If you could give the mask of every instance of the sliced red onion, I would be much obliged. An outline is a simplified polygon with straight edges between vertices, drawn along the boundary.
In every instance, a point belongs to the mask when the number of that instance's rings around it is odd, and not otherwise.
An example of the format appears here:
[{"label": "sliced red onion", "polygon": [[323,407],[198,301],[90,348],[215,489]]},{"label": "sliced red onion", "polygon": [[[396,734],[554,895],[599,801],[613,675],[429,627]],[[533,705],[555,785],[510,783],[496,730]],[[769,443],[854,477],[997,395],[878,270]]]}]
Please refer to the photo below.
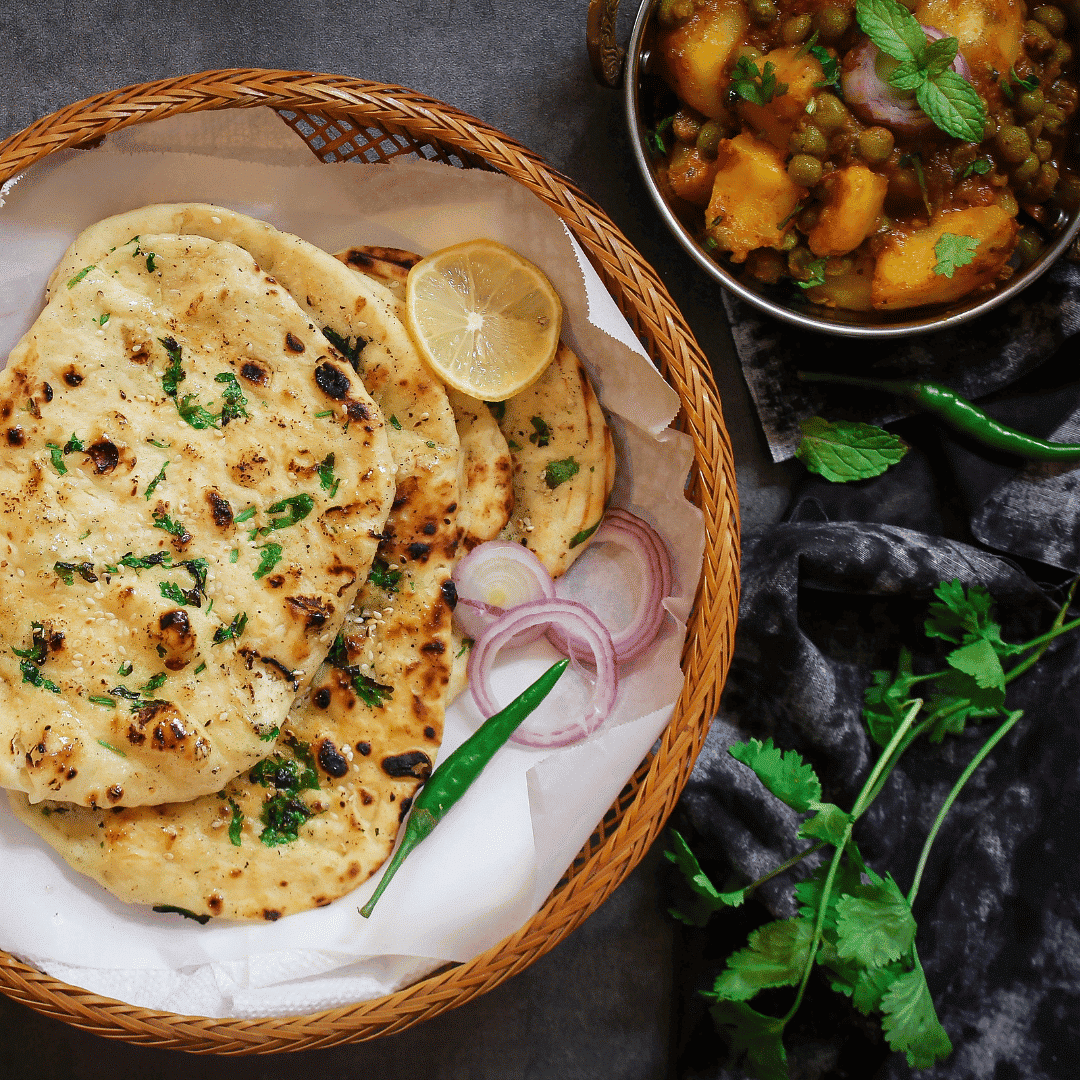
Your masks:
[{"label": "sliced red onion", "polygon": [[[934,127],[934,122],[918,107],[914,92],[902,92],[890,86],[887,81],[888,75],[896,65],[896,61],[882,53],[868,38],[846,54],[841,81],[841,86],[845,103],[865,122],[884,125],[900,136],[914,136]],[[971,72],[962,54],[958,52],[950,68],[970,82]],[[930,40],[938,40],[947,36],[935,27],[921,26]]]},{"label": "sliced red onion", "polygon": [[[611,632],[612,643],[618,663],[634,660],[647,650],[658,634],[665,618],[663,600],[672,593],[673,567],[670,553],[662,538],[648,523],[623,509],[611,509],[592,540],[594,544],[609,542],[620,544],[640,559],[642,571],[642,593],[630,622],[620,630]],[[559,651],[586,664],[591,663],[592,651],[558,623],[548,628],[547,637]]]},{"label": "sliced red onion", "polygon": [[[461,631],[475,641],[506,610],[527,601],[555,597],[555,588],[551,576],[535,554],[518,543],[494,540],[479,544],[455,566],[452,575],[458,598],[454,613],[454,621]],[[543,635],[543,628],[532,630],[515,643],[525,645]]]},{"label": "sliced red onion", "polygon": [[476,641],[470,653],[468,669],[470,687],[475,701],[486,719],[501,709],[492,692],[490,678],[495,658],[500,650],[524,630],[537,626],[561,625],[590,651],[596,671],[589,707],[582,717],[549,716],[550,710],[541,709],[525,720],[511,738],[519,744],[539,748],[554,748],[580,741],[597,730],[609,716],[614,705],[618,688],[618,675],[610,634],[594,613],[576,601],[554,598],[521,603],[493,622]]}]

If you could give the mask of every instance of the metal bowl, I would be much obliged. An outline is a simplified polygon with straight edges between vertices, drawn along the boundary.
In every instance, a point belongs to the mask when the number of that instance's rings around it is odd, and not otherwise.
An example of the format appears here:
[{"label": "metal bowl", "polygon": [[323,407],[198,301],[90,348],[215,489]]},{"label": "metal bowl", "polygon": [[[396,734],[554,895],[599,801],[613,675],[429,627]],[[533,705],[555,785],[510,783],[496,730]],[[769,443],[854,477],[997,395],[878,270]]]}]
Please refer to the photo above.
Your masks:
[{"label": "metal bowl", "polygon": [[867,338],[901,337],[955,327],[1008,302],[1039,277],[1070,247],[1080,230],[1080,210],[1062,214],[1050,225],[1039,226],[1047,238],[1046,246],[1033,263],[1013,275],[1004,286],[989,294],[982,293],[948,306],[928,307],[901,312],[857,312],[825,308],[795,294],[798,290],[756,282],[748,275],[742,280],[722,256],[716,257],[696,239],[665,197],[656,175],[654,160],[648,150],[645,100],[648,60],[655,34],[653,23],[657,0],[643,0],[635,20],[626,57],[623,81],[627,122],[636,161],[654,204],[678,242],[703,270],[724,288],[769,315],[802,328],[846,337]]}]

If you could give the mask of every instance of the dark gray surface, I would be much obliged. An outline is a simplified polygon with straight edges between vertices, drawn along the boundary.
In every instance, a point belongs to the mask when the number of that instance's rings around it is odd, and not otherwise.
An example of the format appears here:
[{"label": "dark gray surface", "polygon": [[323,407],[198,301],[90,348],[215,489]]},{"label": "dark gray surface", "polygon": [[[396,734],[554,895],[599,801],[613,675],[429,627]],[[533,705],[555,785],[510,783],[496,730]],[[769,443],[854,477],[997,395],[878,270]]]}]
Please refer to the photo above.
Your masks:
[{"label": "dark gray surface", "polygon": [[[785,504],[787,469],[769,464],[749,405],[715,288],[662,230],[636,175],[624,130],[621,96],[594,83],[585,50],[585,1],[554,0],[542,5],[497,5],[491,0],[410,0],[361,4],[246,2],[92,4],[79,0],[57,6],[10,0],[0,6],[0,139],[73,101],[131,83],[216,68],[245,66],[326,71],[398,84],[437,97],[488,122],[538,152],[600,203],[661,275],[713,363],[737,457],[744,524],[773,520]],[[672,931],[655,898],[655,850],[606,905],[569,939],[512,981],[469,1004],[401,1035],[370,1043],[273,1059],[211,1060],[105,1042],[0,999],[0,1075],[37,1080],[206,1076],[234,1080],[343,1074],[396,1078],[656,1080],[667,1075],[670,1032]]]}]

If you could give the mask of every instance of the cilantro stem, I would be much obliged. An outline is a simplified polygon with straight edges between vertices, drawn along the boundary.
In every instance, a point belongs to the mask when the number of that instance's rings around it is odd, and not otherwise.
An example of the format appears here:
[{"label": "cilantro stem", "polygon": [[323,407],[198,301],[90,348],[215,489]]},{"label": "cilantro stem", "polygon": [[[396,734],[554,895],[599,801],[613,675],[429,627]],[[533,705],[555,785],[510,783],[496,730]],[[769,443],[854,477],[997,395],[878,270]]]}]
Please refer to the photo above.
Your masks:
[{"label": "cilantro stem", "polygon": [[800,1006],[814,965],[833,886],[840,861],[851,839],[855,822],[870,804],[871,794],[883,777],[887,777],[895,762],[896,750],[911,728],[923,704],[922,699],[914,699],[907,713],[890,742],[880,756],[857,799],[843,834],[842,842],[836,846],[819,902],[812,936],[798,989],[793,1004],[780,1023],[785,1026],[794,1016]]},{"label": "cilantro stem", "polygon": [[934,840],[955,800],[964,786],[982,762],[1004,736],[1017,722],[1023,714],[1022,710],[1017,710],[1009,715],[984,744],[961,774],[946,798],[926,838],[907,899],[909,907],[913,904]]},{"label": "cilantro stem", "polygon": [[[1056,621],[1055,626],[1046,633],[1025,643],[1025,648],[1033,648],[1037,650],[1021,661],[1007,672],[1005,676],[1006,683],[1017,677],[1037,662],[1054,639],[1080,626],[1080,618],[1066,624]],[[1058,617],[1063,616],[1064,608]]]},{"label": "cilantro stem", "polygon": [[827,846],[827,841],[822,840],[798,853],[748,885],[741,890],[746,894],[797,865],[809,856]]}]

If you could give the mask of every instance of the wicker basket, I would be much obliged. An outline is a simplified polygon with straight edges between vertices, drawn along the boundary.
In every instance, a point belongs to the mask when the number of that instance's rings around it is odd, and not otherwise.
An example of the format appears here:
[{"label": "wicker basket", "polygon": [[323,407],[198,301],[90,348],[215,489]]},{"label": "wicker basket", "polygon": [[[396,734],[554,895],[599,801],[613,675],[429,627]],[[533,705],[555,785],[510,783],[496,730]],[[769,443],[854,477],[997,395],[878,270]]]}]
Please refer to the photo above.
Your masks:
[{"label": "wicker basket", "polygon": [[185,112],[272,106],[322,160],[384,161],[399,154],[420,155],[459,167],[495,169],[515,179],[546,203],[573,232],[623,313],[683,403],[679,421],[696,449],[691,495],[705,513],[705,563],[683,653],[684,684],[673,719],[656,748],[637,771],[539,912],[515,934],[465,964],[452,966],[397,993],[351,1006],[303,1016],[249,1020],[197,1018],[139,1008],[69,986],[0,952],[0,991],[37,1011],[96,1034],[152,1046],[215,1053],[265,1053],[329,1046],[395,1032],[477,997],[535,961],[584,921],[630,873],[660,832],[687,779],[716,708],[732,652],[738,602],[738,515],[732,454],[711,372],[691,333],[658,277],[598,206],[534,154],[487,125],[440,102],[397,87],[327,74],[248,69],[214,71],[124,88],[72,104],[0,143],[0,184],[56,150],[89,145],[120,128]]}]

